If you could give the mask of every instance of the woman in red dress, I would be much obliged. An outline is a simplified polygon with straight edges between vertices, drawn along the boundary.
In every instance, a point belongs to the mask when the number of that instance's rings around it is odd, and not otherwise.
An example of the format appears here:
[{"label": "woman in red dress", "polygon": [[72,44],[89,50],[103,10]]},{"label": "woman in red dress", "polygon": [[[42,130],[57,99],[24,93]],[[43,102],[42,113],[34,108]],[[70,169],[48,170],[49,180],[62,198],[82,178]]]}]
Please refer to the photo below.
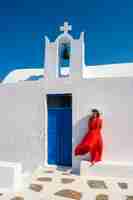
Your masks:
[{"label": "woman in red dress", "polygon": [[102,123],[102,119],[100,118],[100,114],[98,110],[96,109],[92,109],[92,114],[89,120],[88,121],[88,131],[87,133],[79,144],[76,146],[75,151],[75,156],[82,155],[84,155],[90,152],[91,156],[91,159],[90,161],[93,165],[96,162],[101,161],[102,158],[103,144],[101,133]]}]

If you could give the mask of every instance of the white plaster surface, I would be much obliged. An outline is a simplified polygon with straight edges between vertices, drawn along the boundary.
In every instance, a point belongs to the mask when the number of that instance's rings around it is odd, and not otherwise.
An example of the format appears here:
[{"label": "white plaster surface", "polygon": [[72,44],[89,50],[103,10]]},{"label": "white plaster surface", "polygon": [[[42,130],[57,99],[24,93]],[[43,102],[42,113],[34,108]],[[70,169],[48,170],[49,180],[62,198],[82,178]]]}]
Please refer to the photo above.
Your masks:
[{"label": "white plaster surface", "polygon": [[90,176],[103,177],[107,178],[105,177],[111,178],[109,177],[120,178],[124,178],[133,179],[133,162],[132,164],[128,163],[106,162],[99,162],[97,163],[93,166],[90,165],[92,164],[87,161],[82,160],[80,166],[80,174],[81,176],[85,176],[92,177]]},{"label": "white plaster surface", "polygon": [[118,63],[116,64],[108,64],[104,65],[90,66],[84,66],[83,69],[83,78],[87,79],[90,78],[99,78],[116,77],[133,77],[133,63]]},{"label": "white plaster surface", "polygon": [[[49,81],[49,85],[46,81],[38,82],[32,82],[34,81],[10,85],[1,85],[0,90],[1,97],[0,100],[0,108],[1,112],[0,115],[2,140],[0,140],[0,159],[5,161],[16,162],[20,162],[27,167],[33,166],[33,168],[43,162],[44,163],[45,158],[44,153],[47,154],[44,143],[48,142],[45,139],[47,132],[46,126],[47,122],[47,115],[45,115],[45,95],[48,93],[72,93],[73,103],[72,107],[73,111],[73,120],[72,124],[73,136],[72,140],[73,142],[73,149],[87,131],[87,122],[90,109],[96,107],[102,111],[103,125],[103,129],[102,133],[104,144],[103,161],[124,162],[132,163],[133,157],[133,150],[132,146],[133,136],[132,115],[133,111],[132,107],[133,97],[132,93],[133,81],[132,77],[129,78],[116,78],[83,80],[80,82],[69,79],[58,79],[53,81]],[[81,162],[73,156],[73,167],[79,168]]]},{"label": "white plaster surface", "polygon": [[18,162],[23,165],[24,170],[31,170],[37,166],[44,161],[44,143],[43,145],[44,139],[43,135],[44,133],[44,118],[43,116],[44,112],[43,99],[42,95],[41,90],[37,83],[33,82],[27,83],[23,82],[18,84],[12,84],[0,85],[0,130],[1,139],[0,142],[0,160],[8,162]]},{"label": "white plaster surface", "polygon": [[44,69],[42,68],[43,69],[38,69],[34,68],[36,69],[28,68],[30,69],[26,68],[28,69],[19,69],[11,71],[4,79],[2,82],[3,84],[12,83],[16,83],[20,81],[24,81],[29,78],[29,77],[34,75],[35,77],[35,75],[38,76],[43,75]]}]

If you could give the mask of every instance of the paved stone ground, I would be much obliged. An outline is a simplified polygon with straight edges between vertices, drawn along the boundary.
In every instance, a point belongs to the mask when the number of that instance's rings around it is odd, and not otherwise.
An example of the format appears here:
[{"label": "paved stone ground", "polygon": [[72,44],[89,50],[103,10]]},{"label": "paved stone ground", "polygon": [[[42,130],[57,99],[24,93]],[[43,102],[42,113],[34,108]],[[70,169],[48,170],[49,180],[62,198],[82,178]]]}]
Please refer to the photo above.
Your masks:
[{"label": "paved stone ground", "polygon": [[62,168],[58,169],[52,168],[40,168],[34,172],[31,176],[23,178],[23,185],[16,193],[11,191],[0,195],[0,200],[133,200],[133,180],[119,179],[112,178],[108,179],[103,177],[102,178],[92,177],[83,177],[76,175],[72,174],[69,170]]}]

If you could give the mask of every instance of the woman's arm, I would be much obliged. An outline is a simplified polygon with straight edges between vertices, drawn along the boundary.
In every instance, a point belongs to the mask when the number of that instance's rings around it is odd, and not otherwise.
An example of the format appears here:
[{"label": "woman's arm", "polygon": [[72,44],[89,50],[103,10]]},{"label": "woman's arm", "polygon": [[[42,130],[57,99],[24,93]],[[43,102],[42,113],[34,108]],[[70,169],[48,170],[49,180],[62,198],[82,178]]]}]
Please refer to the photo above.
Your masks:
[{"label": "woman's arm", "polygon": [[99,119],[97,120],[96,129],[100,129],[98,130],[102,129],[102,119]]}]

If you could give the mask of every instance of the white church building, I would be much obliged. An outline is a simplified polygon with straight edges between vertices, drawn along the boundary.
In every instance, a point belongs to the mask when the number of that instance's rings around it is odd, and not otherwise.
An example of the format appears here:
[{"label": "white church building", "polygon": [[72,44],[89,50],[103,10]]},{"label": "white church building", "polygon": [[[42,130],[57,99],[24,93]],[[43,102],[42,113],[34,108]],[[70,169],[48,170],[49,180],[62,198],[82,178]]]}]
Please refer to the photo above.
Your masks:
[{"label": "white church building", "polygon": [[68,166],[76,170],[80,168],[81,160],[74,156],[74,149],[86,132],[88,117],[92,108],[98,108],[102,114],[103,122],[102,134],[104,143],[103,154],[103,160],[101,165],[126,166],[133,166],[133,63],[121,64],[117,64],[90,66],[85,66],[85,54],[84,33],[81,32],[79,39],[74,39],[70,33],[72,27],[66,21],[63,26],[59,28],[62,32],[53,43],[45,36],[45,59],[43,69],[29,69],[15,70],[7,75],[0,86],[0,132],[1,136],[0,143],[0,160],[4,161],[21,163],[24,169],[33,169],[39,165],[62,166]]}]

